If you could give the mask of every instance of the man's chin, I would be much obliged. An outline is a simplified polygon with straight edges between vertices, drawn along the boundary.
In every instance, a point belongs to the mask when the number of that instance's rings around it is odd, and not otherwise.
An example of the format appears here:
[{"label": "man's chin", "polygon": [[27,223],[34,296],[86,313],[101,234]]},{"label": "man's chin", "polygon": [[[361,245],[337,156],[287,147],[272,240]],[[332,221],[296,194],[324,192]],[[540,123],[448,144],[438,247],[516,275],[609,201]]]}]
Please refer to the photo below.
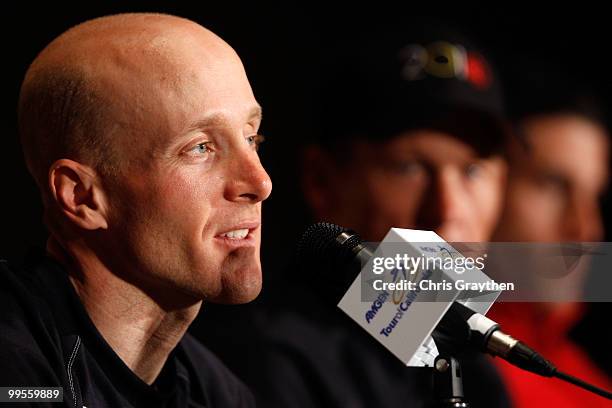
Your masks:
[{"label": "man's chin", "polygon": [[248,285],[237,285],[228,287],[224,287],[222,291],[217,296],[204,300],[212,303],[223,304],[245,304],[255,300],[261,291],[261,279],[258,284],[252,283]]},{"label": "man's chin", "polygon": [[[220,303],[227,304],[240,304],[247,303],[255,299],[260,293],[262,286],[262,273],[258,248],[249,247],[236,249],[225,254],[221,262],[215,267],[211,268],[216,271],[208,276],[216,278],[213,280],[209,280],[209,284],[201,287],[204,302]],[[213,264],[214,264],[214,258],[209,258]],[[213,267],[209,263],[208,268]]]},{"label": "man's chin", "polygon": [[216,303],[231,304],[243,304],[253,301],[260,294],[262,286],[262,272],[258,260],[250,262],[248,265],[232,265],[233,267],[223,271],[222,276],[220,292],[211,301]]}]

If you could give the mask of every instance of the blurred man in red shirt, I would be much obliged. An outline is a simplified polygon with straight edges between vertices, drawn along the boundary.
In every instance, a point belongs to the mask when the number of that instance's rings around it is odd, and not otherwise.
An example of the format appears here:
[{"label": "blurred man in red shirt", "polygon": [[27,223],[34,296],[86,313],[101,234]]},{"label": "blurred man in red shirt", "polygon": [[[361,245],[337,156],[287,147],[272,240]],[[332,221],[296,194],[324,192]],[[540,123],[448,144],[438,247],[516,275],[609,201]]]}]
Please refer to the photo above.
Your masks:
[{"label": "blurred man in red shirt", "polygon": [[[595,100],[578,90],[572,91],[567,81],[561,82],[547,71],[539,76],[530,70],[531,77],[524,82],[526,93],[515,88],[515,138],[510,140],[507,147],[509,170],[505,207],[493,241],[523,241],[547,243],[600,241],[604,238],[599,202],[608,181],[609,139]],[[560,294],[566,302],[514,302],[498,303],[491,309],[490,316],[501,324],[507,332],[531,345],[562,370],[601,387],[610,388],[611,381],[593,362],[582,348],[570,339],[569,332],[583,314],[584,304],[574,302],[580,297],[588,265],[584,262],[562,281],[564,286],[552,282],[543,289],[543,295]],[[499,360],[498,367],[516,407],[609,407],[609,401],[563,382],[529,373]]]}]

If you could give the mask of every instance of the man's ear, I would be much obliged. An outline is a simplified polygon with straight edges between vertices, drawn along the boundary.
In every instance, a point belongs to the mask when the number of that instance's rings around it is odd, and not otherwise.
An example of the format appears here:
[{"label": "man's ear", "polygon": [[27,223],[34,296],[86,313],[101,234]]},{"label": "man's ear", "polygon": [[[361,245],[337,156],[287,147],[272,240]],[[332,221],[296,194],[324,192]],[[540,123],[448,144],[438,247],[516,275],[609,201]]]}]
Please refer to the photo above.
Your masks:
[{"label": "man's ear", "polygon": [[326,217],[329,211],[330,204],[333,200],[333,190],[335,186],[334,181],[336,177],[337,168],[330,154],[326,151],[318,146],[307,146],[302,153],[301,167],[302,183],[302,188],[305,199],[315,215]]},{"label": "man's ear", "polygon": [[51,195],[57,206],[60,213],[64,214],[67,218],[80,228],[88,230],[108,229],[106,198],[99,179],[97,172],[90,167],[68,159],[61,159],[54,162],[50,168],[48,178]]}]

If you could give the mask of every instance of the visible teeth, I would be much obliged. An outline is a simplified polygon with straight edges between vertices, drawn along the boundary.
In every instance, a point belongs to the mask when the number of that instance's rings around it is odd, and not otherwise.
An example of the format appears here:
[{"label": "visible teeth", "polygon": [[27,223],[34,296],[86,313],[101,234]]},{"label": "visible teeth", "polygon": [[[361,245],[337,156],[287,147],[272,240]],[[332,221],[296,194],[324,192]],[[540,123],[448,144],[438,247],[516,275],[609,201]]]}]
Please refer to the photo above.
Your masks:
[{"label": "visible teeth", "polygon": [[249,229],[239,229],[222,234],[223,237],[226,237],[232,239],[243,239],[248,235]]}]

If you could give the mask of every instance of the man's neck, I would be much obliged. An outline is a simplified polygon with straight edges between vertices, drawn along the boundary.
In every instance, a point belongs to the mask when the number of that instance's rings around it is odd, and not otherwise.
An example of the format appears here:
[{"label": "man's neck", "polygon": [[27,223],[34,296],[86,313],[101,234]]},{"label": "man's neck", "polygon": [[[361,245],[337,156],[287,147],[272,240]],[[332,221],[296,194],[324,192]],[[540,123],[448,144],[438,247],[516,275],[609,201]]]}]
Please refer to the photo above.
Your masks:
[{"label": "man's neck", "polygon": [[148,384],[152,384],[158,376],[172,351],[181,339],[199,311],[201,301],[179,309],[168,310],[163,308],[141,289],[127,282],[111,272],[95,257],[82,254],[68,254],[61,248],[57,248],[57,243],[47,245],[48,253],[67,267],[71,281],[87,312],[97,329],[119,357],[138,377]]}]

